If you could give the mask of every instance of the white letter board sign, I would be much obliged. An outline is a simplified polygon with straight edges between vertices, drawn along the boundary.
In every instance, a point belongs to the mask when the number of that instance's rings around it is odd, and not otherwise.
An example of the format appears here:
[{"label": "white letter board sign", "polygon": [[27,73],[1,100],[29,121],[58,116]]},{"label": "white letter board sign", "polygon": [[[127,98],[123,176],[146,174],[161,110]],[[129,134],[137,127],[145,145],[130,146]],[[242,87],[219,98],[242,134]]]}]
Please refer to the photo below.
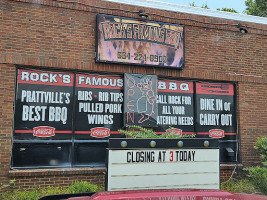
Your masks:
[{"label": "white letter board sign", "polygon": [[[125,190],[150,189],[185,188],[202,189],[220,189],[220,183],[219,156],[218,140],[214,139],[130,139],[110,139],[108,154],[106,190],[110,191]],[[149,147],[152,140],[156,146],[154,147]],[[182,147],[178,147],[178,142],[182,143]],[[125,148],[120,147],[122,143]]]}]

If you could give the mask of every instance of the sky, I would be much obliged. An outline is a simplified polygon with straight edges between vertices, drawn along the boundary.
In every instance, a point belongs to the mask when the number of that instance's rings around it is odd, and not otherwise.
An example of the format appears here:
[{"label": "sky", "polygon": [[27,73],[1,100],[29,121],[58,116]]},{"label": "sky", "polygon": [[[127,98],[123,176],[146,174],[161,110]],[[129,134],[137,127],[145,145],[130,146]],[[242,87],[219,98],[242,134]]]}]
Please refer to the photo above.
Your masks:
[{"label": "sky", "polygon": [[162,2],[178,4],[183,5],[188,5],[193,2],[194,2],[197,7],[201,7],[203,5],[207,4],[210,9],[217,10],[217,8],[232,8],[234,9],[241,14],[242,14],[246,7],[245,4],[245,0],[157,0],[155,1],[160,1]]}]

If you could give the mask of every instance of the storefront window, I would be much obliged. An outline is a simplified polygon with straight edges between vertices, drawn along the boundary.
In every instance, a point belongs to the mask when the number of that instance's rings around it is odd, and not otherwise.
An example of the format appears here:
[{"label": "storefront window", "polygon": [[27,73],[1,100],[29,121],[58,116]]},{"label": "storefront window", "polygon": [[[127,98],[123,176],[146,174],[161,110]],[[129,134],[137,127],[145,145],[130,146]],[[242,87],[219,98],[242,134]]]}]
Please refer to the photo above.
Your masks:
[{"label": "storefront window", "polygon": [[[124,129],[124,105],[125,99],[124,77],[120,75],[106,75],[39,70],[18,68],[17,73],[17,80],[14,121],[12,163],[12,168],[28,168],[79,167],[93,166],[104,167],[106,155],[105,151],[108,146],[108,138],[124,137],[117,129]],[[220,139],[221,149],[221,161],[226,163],[237,162],[237,133],[235,91],[235,85],[231,83],[215,83],[181,80],[161,79],[157,77],[154,81],[158,87],[154,92],[156,105],[153,109],[155,123],[152,128],[159,134],[163,133],[171,126],[181,134],[195,134],[196,138],[211,137]]]}]

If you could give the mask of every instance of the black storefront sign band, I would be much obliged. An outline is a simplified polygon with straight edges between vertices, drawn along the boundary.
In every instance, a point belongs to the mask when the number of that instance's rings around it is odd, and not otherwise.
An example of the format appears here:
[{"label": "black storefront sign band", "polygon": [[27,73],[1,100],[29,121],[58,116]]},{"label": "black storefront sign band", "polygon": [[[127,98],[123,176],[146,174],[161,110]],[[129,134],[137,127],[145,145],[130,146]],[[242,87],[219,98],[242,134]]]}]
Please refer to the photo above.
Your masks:
[{"label": "black storefront sign band", "polygon": [[[171,125],[175,130],[175,134],[195,134],[197,138],[220,138],[221,162],[233,162],[236,158],[229,154],[228,148],[237,152],[236,117],[236,106],[234,84],[230,83],[219,83],[201,82],[182,80],[158,79],[154,76],[128,74],[128,79],[135,83],[127,86],[123,76],[91,74],[73,73],[25,69],[18,69],[14,123],[14,138],[12,167],[31,167],[76,166],[103,165],[108,138],[125,137],[117,130],[125,127],[125,106],[128,101],[128,108],[133,109],[132,104],[136,109],[135,125],[153,128],[158,134],[164,133]],[[90,151],[96,152],[100,156],[87,155]],[[146,116],[149,116],[150,120],[143,120]]]},{"label": "black storefront sign band", "polygon": [[[236,139],[236,130],[235,97],[234,84],[228,83],[214,83],[170,80],[168,79],[159,79],[155,76],[147,75],[129,74],[125,74],[125,81],[122,76],[80,74],[68,73],[18,69],[18,83],[16,96],[14,134],[14,140],[64,140],[72,138],[72,129],[76,139],[106,139],[109,137],[119,137],[123,136],[117,131],[127,124],[148,127],[154,127],[154,130],[159,133],[165,132],[170,126],[178,130],[183,134],[196,134],[196,137],[212,137],[224,139]],[[74,120],[74,129],[72,127],[72,121]],[[73,120],[73,107],[75,111]],[[74,76],[76,81],[74,84]]]}]

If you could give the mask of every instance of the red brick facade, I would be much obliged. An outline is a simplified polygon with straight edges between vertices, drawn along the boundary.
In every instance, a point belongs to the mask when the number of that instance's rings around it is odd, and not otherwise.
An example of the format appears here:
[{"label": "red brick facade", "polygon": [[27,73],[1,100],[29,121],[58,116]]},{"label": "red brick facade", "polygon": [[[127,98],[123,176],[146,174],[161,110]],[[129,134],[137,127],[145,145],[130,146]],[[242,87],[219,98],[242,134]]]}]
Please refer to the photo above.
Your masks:
[{"label": "red brick facade", "polygon": [[[228,20],[153,9],[145,9],[149,16],[149,20],[161,22],[185,25],[185,69],[181,70],[125,65],[95,63],[96,15],[100,13],[132,18],[138,18],[138,12],[143,7],[138,7],[107,2],[99,0],[78,0],[77,3],[48,0],[3,0],[0,4],[0,76],[1,83],[0,92],[0,112],[1,116],[0,125],[0,134],[1,164],[0,177],[3,182],[16,178],[15,188],[23,188],[44,185],[68,185],[76,179],[92,181],[99,184],[104,184],[104,169],[36,170],[27,171],[10,170],[10,161],[12,137],[13,109],[15,90],[16,66],[29,66],[35,68],[51,68],[69,70],[100,72],[110,72],[118,74],[128,73],[153,74],[163,77],[182,78],[200,80],[229,81],[237,83],[237,95],[238,131],[240,143],[240,164],[247,166],[258,164],[260,160],[253,147],[257,137],[267,135],[267,108],[266,104],[267,90],[267,25],[240,22],[243,26],[247,26],[248,34],[242,34],[237,27],[238,21]],[[221,181],[226,180],[232,173],[233,167],[221,167]]]}]

